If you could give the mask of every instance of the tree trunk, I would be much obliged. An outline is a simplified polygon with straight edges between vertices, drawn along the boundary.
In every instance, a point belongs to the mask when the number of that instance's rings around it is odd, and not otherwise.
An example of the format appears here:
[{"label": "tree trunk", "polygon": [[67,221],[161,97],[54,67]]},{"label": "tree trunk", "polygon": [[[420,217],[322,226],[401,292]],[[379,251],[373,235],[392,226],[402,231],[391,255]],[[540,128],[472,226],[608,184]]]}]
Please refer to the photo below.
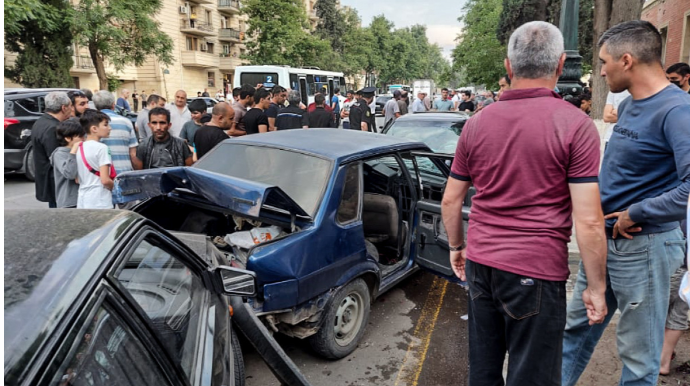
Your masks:
[{"label": "tree trunk", "polygon": [[601,68],[598,54],[599,52],[598,41],[600,37],[605,31],[621,22],[640,19],[644,0],[595,0],[594,30],[592,63],[593,73],[591,81],[592,89],[592,119],[603,119],[603,111],[609,89],[604,78],[600,76]]},{"label": "tree trunk", "polygon": [[103,58],[99,55],[97,47],[95,43],[90,43],[88,47],[91,58],[95,68],[97,76],[99,80],[99,90],[108,90],[108,81]]}]

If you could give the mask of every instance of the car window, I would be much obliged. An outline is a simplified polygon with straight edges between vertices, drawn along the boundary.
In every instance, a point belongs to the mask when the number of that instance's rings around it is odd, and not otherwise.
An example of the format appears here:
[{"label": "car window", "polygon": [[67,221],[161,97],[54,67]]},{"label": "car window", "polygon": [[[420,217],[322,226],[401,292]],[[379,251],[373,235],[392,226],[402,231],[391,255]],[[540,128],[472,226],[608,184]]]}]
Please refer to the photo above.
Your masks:
[{"label": "car window", "polygon": [[108,307],[101,305],[97,310],[94,317],[89,319],[89,324],[78,332],[79,339],[67,359],[62,365],[51,383],[56,386],[81,385],[97,386],[118,385],[169,385],[164,374],[143,344],[124,321]]},{"label": "car window", "polygon": [[342,224],[355,221],[359,218],[360,208],[361,175],[360,170],[360,163],[348,165],[345,177],[345,181],[343,187],[341,198],[337,214],[337,221]]},{"label": "car window", "polygon": [[204,343],[199,339],[202,329],[203,307],[208,295],[199,277],[193,273],[172,253],[162,247],[163,243],[154,238],[148,238],[141,242],[116,275],[118,279],[141,307],[151,320],[154,328],[159,332],[165,348],[182,368],[191,381],[195,372],[197,353]]},{"label": "car window", "polygon": [[24,108],[27,112],[32,113],[40,113],[41,111],[39,104],[38,97],[26,97],[19,99],[15,100],[15,103],[19,105]]},{"label": "car window", "polygon": [[437,166],[429,157],[423,156],[413,156],[409,154],[401,154],[403,162],[413,179],[418,181],[417,189],[421,189],[421,197],[428,200],[441,201],[448,175]]}]

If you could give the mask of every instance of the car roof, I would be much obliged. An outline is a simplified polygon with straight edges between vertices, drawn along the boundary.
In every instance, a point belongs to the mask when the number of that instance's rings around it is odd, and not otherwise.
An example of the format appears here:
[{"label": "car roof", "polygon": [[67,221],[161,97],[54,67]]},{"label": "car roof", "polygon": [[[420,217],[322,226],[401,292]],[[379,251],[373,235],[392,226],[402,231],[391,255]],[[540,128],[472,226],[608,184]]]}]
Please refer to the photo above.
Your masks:
[{"label": "car roof", "polygon": [[15,365],[23,366],[50,337],[65,315],[78,305],[77,300],[99,270],[120,236],[142,217],[132,212],[115,210],[52,209],[48,210],[5,210],[4,278],[5,374]]},{"label": "car roof", "polygon": [[417,112],[409,114],[404,115],[396,119],[396,121],[415,121],[444,120],[455,121],[463,119],[468,119],[471,117],[467,114],[462,112],[449,112],[429,111],[427,112]]},{"label": "car roof", "polygon": [[4,88],[4,96],[13,95],[22,95],[34,93],[37,94],[45,94],[56,91],[61,91],[65,92],[72,91],[78,91],[78,89],[72,88]]},{"label": "car roof", "polygon": [[355,130],[324,128],[285,130],[251,135],[225,140],[226,143],[240,143],[250,145],[268,146],[277,148],[292,149],[316,155],[340,162],[369,156],[388,151],[411,149],[429,149],[424,143],[411,141],[406,139]]}]

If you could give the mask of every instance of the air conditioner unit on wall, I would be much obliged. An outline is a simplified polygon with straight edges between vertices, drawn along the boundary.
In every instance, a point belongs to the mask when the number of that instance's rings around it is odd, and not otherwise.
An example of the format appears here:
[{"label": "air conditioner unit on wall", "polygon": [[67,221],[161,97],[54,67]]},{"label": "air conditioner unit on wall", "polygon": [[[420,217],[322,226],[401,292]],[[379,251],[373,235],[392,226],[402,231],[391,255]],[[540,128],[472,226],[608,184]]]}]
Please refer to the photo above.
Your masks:
[{"label": "air conditioner unit on wall", "polygon": [[179,9],[179,13],[182,14],[187,14],[188,12],[188,8],[185,6],[180,6]]}]

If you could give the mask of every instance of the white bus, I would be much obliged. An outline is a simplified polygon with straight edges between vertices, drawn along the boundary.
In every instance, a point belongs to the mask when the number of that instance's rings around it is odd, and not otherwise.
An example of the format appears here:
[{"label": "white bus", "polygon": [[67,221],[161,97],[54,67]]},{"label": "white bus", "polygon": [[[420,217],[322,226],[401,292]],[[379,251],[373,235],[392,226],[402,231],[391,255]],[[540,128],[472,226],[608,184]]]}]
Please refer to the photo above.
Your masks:
[{"label": "white bus", "polygon": [[272,89],[275,85],[279,85],[287,89],[296,90],[300,92],[303,104],[308,105],[314,101],[314,95],[325,86],[329,95],[328,101],[333,95],[334,89],[339,88],[344,92],[345,82],[344,76],[342,72],[337,72],[325,71],[313,68],[295,68],[287,66],[265,65],[259,66],[238,66],[235,70],[233,85],[237,87],[247,84],[254,86],[260,83],[264,85],[267,89]]}]

